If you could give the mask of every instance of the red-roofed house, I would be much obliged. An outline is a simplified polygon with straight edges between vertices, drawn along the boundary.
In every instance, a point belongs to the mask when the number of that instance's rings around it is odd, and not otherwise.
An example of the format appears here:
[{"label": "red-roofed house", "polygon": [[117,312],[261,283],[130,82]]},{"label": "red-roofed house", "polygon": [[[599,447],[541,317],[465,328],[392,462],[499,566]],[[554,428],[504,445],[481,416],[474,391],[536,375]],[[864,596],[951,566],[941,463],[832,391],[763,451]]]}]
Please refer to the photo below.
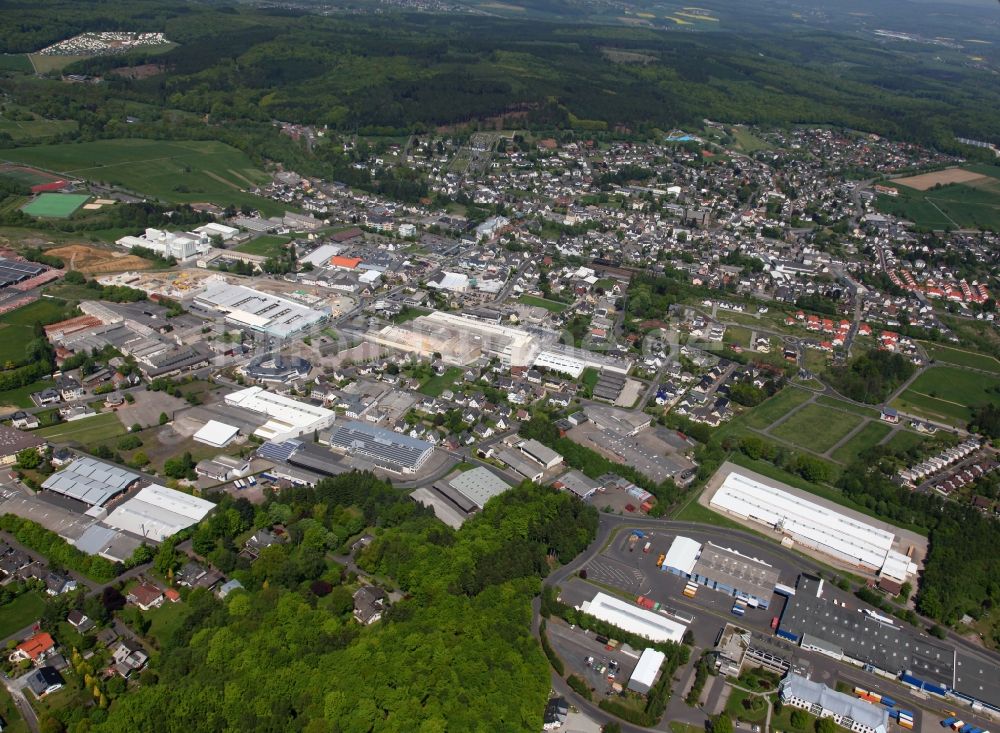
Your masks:
[{"label": "red-roofed house", "polygon": [[45,656],[55,650],[55,643],[50,634],[44,632],[40,632],[26,640],[17,646],[11,654],[9,658],[11,662],[18,662],[26,660],[37,662],[45,658]]},{"label": "red-roofed house", "polygon": [[127,601],[140,608],[141,610],[146,611],[161,605],[164,599],[164,593],[159,587],[147,582],[134,587],[127,595]]}]

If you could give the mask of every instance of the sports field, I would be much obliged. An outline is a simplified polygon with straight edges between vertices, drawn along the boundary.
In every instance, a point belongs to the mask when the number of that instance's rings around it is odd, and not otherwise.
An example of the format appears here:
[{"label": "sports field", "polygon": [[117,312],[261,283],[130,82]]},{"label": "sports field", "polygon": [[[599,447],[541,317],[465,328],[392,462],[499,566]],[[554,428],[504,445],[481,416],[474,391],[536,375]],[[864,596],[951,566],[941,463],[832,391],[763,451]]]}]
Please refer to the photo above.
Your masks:
[{"label": "sports field", "polygon": [[861,417],[817,404],[811,404],[803,407],[786,420],[770,430],[770,434],[788,443],[819,453],[827,451],[863,421]]},{"label": "sports field", "polygon": [[210,202],[219,205],[251,206],[271,215],[283,213],[285,206],[245,191],[268,181],[269,176],[254,165],[244,153],[230,146],[214,141],[166,141],[135,139],[117,139],[83,143],[25,147],[5,151],[3,155],[12,161],[93,181],[115,185],[172,203],[189,203]]},{"label": "sports field", "polygon": [[38,436],[54,442],[74,442],[82,444],[91,445],[125,434],[125,430],[116,414],[112,412],[99,414],[94,416],[60,424],[34,431]]},{"label": "sports field", "polygon": [[46,218],[68,218],[90,199],[89,194],[72,194],[42,193],[22,207],[22,211],[32,216]]},{"label": "sports field", "polygon": [[936,366],[928,369],[920,375],[900,397],[893,401],[894,406],[903,411],[954,424],[963,424],[969,420],[975,407],[989,402],[1000,403],[1000,379],[950,366]]}]

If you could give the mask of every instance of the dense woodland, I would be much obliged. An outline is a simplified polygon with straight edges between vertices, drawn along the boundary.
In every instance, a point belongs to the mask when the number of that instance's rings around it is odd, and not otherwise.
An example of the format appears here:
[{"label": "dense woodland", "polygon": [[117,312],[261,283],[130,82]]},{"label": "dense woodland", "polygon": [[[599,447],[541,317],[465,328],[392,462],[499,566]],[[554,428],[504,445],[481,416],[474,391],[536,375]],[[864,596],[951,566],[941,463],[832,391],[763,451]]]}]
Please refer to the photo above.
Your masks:
[{"label": "dense woodland", "polygon": [[[349,474],[321,482],[315,489],[301,488],[270,495],[262,508],[227,499],[193,535],[194,547],[248,588],[223,602],[198,599],[180,627],[164,644],[155,666],[143,675],[141,688],[113,704],[107,719],[92,730],[195,731],[240,730],[269,731],[445,731],[539,730],[548,687],[547,662],[530,629],[530,602],[551,565],[574,557],[594,538],[597,512],[566,495],[525,483],[490,502],[482,513],[456,532],[444,526],[425,510],[370,474]],[[358,565],[397,586],[405,595],[376,626],[361,628],[351,618],[351,574],[328,558],[366,526],[375,526],[376,540],[358,556]],[[253,565],[236,554],[235,538],[277,521],[287,526],[292,542],[267,548]],[[166,575],[178,566],[181,556],[168,541],[154,559],[154,570]]]},{"label": "dense woodland", "polygon": [[830,369],[827,373],[829,383],[843,395],[855,401],[873,404],[882,403],[901,385],[914,374],[915,366],[901,354],[877,350],[872,350],[853,359],[850,363]]}]

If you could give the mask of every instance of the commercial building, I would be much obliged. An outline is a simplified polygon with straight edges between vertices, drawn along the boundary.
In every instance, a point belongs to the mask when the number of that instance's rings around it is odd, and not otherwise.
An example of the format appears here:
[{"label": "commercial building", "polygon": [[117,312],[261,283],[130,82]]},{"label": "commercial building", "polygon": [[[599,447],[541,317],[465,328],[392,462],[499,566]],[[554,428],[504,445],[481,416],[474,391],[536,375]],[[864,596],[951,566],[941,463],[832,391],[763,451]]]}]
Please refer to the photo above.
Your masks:
[{"label": "commercial building", "polygon": [[307,377],[312,367],[309,361],[301,357],[277,354],[265,354],[253,358],[242,370],[247,377],[264,382],[283,383],[299,378]]},{"label": "commercial building", "polygon": [[188,260],[211,249],[212,245],[210,232],[185,232],[181,233],[164,231],[153,228],[147,228],[143,234],[138,236],[125,236],[116,241],[118,245],[128,249],[139,247],[148,249],[163,257],[172,257],[180,261]]},{"label": "commercial building", "polygon": [[677,643],[682,641],[686,626],[612,596],[599,591],[591,601],[586,601],[581,605],[580,610],[626,631],[637,634],[653,641],[671,641]]},{"label": "commercial building", "polygon": [[237,427],[215,420],[210,420],[194,434],[193,439],[199,442],[215,447],[222,448],[229,444],[237,435],[239,431]]},{"label": "commercial building", "polygon": [[384,469],[399,473],[413,473],[420,469],[433,452],[433,445],[425,441],[396,433],[396,432],[358,421],[341,421],[330,431],[329,444],[335,450],[347,454],[360,457]]},{"label": "commercial building", "polygon": [[563,462],[563,456],[535,439],[530,439],[522,441],[517,448],[524,454],[541,465],[546,469],[551,469]]},{"label": "commercial building", "polygon": [[820,718],[832,718],[835,723],[856,733],[886,733],[888,721],[888,713],[885,707],[869,703],[851,695],[835,691],[823,684],[790,672],[782,681],[779,687],[782,703],[803,709]]},{"label": "commercial building", "polygon": [[553,487],[569,492],[582,500],[588,499],[601,488],[599,483],[595,481],[576,469],[573,469],[558,477],[553,483]]},{"label": "commercial building", "polygon": [[298,437],[304,434],[325,429],[334,423],[335,413],[323,407],[306,403],[281,395],[269,392],[258,385],[225,395],[225,404],[268,416],[268,420],[253,433],[266,440],[278,442]]},{"label": "commercial building", "polygon": [[154,542],[160,542],[178,532],[199,522],[215,507],[214,503],[166,487],[154,484],[139,491],[136,496],[120,505],[104,520],[104,524],[119,530],[128,532]]},{"label": "commercial building", "polygon": [[139,482],[140,476],[117,466],[105,463],[89,457],[82,457],[71,463],[58,472],[51,475],[42,483],[42,488],[71,498],[93,507],[101,507],[109,500],[123,493]]},{"label": "commercial building", "polygon": [[643,652],[627,684],[627,688],[641,694],[647,694],[654,684],[661,668],[666,658],[664,653],[647,647]]},{"label": "commercial building", "polygon": [[280,339],[290,338],[325,321],[329,316],[328,311],[310,308],[279,296],[261,292],[242,285],[232,285],[223,281],[211,284],[193,300],[195,306],[224,314],[226,321],[233,325]]},{"label": "commercial building", "polygon": [[768,608],[779,578],[779,571],[765,562],[745,555],[733,549],[721,547],[710,542],[703,545],[687,537],[676,536],[668,551],[661,569],[686,578],[697,584],[747,602],[756,607]]},{"label": "commercial building", "polygon": [[592,423],[603,430],[611,432],[624,437],[632,437],[651,425],[652,416],[640,411],[631,411],[603,405],[588,404],[584,408],[584,413]]},{"label": "commercial building", "polygon": [[534,368],[543,368],[569,375],[575,379],[579,377],[585,369],[589,367],[622,375],[626,375],[634,365],[632,361],[589,351],[563,344],[552,344],[540,351],[533,364]]},{"label": "commercial building", "polygon": [[537,482],[541,480],[544,473],[544,467],[535,461],[528,458],[522,453],[512,448],[504,448],[497,453],[495,457],[499,460],[506,466],[525,479],[530,481]]},{"label": "commercial building", "polygon": [[742,519],[760,523],[804,546],[809,547],[849,565],[871,572],[884,571],[891,579],[903,581],[909,575],[916,572],[917,568],[908,558],[893,549],[894,533],[793,493],[770,486],[738,473],[734,472],[729,474],[710,502],[711,507]]}]

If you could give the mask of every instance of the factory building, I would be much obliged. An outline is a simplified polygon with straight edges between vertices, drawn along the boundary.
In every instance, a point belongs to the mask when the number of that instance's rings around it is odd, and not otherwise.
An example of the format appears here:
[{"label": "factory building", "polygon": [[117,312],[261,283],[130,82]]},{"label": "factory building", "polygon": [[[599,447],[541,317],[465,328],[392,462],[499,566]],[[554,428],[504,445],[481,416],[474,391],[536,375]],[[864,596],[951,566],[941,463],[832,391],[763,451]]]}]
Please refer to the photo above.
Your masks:
[{"label": "factory building", "polygon": [[893,581],[903,582],[918,569],[909,558],[893,549],[895,534],[887,530],[796,494],[773,487],[735,472],[729,474],[709,502],[712,508],[742,519],[760,523],[802,545],[809,547],[849,565],[871,572],[880,572]]},{"label": "factory building", "polygon": [[779,577],[779,571],[765,562],[745,555],[733,549],[722,547],[710,542],[703,545],[687,537],[677,536],[673,541],[661,566],[662,570],[687,578],[697,584],[747,602],[752,606],[768,609]]},{"label": "factory building", "polygon": [[148,249],[165,258],[172,257],[179,261],[187,260],[204,253],[212,248],[211,235],[207,232],[170,232],[148,227],[143,234],[138,236],[126,236],[117,240],[116,244],[127,249],[138,247]]},{"label": "factory building", "polygon": [[140,475],[89,457],[83,457],[74,461],[61,470],[49,476],[42,484],[42,488],[68,497],[93,507],[100,508],[111,499],[125,492],[138,483]]},{"label": "factory building", "polygon": [[686,626],[660,615],[599,591],[591,601],[584,601],[579,610],[624,630],[657,642],[670,641],[677,643],[682,641]]},{"label": "factory building", "polygon": [[269,392],[258,385],[225,395],[225,401],[227,405],[267,416],[267,421],[255,430],[254,434],[268,441],[279,442],[324,429],[333,424],[335,417],[335,412],[322,407],[306,403],[281,395]]},{"label": "factory building", "polygon": [[258,291],[242,285],[232,285],[221,280],[210,285],[193,299],[195,307],[224,314],[227,322],[235,326],[282,340],[294,336],[325,321],[330,316],[327,311],[317,310],[278,296]]},{"label": "factory building", "polygon": [[120,505],[104,520],[104,524],[115,529],[128,532],[154,542],[160,542],[182,530],[199,522],[215,507],[214,503],[166,487],[154,484],[141,490],[132,498]]},{"label": "factory building", "polygon": [[341,421],[334,427],[329,436],[329,445],[336,451],[361,458],[381,468],[398,473],[410,474],[418,471],[433,453],[433,445],[425,441],[396,433],[396,432],[358,421]]}]

